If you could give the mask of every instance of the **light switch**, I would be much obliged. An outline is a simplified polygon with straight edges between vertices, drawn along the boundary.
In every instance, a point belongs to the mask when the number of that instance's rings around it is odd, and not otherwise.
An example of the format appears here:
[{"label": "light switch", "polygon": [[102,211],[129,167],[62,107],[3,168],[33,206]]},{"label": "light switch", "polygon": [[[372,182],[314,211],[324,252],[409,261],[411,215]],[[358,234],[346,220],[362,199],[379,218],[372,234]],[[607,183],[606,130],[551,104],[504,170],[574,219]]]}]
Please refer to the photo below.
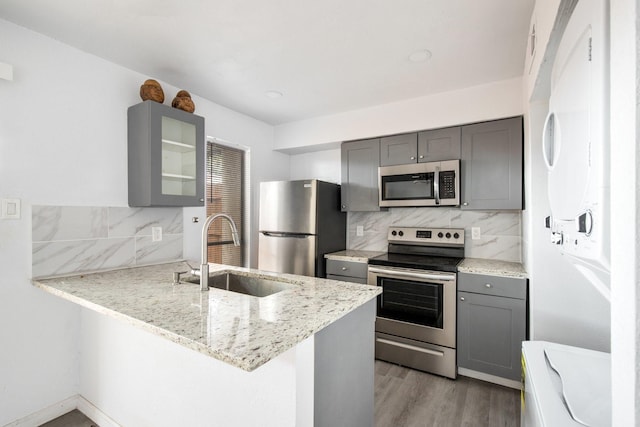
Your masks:
[{"label": "light switch", "polygon": [[1,219],[19,219],[21,215],[21,203],[20,199],[2,199],[1,208]]},{"label": "light switch", "polygon": [[356,228],[356,235],[360,237],[362,237],[364,233],[363,231],[363,227],[362,225],[358,225]]}]

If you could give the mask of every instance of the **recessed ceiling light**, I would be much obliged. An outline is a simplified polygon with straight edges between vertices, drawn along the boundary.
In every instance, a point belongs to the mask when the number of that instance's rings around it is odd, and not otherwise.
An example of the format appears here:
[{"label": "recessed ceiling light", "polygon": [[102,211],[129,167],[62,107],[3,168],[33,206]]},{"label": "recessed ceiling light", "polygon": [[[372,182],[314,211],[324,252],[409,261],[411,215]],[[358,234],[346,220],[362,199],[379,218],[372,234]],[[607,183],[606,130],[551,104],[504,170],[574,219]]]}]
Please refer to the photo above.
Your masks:
[{"label": "recessed ceiling light", "polygon": [[425,49],[426,50],[420,50],[416,51],[409,55],[408,59],[412,62],[422,62],[426,61],[430,59],[432,55],[430,51]]},{"label": "recessed ceiling light", "polygon": [[276,99],[282,97],[283,95],[281,92],[273,90],[270,90],[265,92],[265,96],[269,97],[267,98]]}]

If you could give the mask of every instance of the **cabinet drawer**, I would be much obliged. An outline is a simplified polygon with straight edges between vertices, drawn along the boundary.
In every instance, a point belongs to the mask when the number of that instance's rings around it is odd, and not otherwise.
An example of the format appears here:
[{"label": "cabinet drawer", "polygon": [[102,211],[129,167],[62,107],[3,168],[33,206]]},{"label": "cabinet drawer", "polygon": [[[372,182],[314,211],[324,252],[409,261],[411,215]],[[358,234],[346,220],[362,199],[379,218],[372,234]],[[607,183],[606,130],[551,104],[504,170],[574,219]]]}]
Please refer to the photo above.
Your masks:
[{"label": "cabinet drawer", "polygon": [[527,279],[475,274],[458,272],[458,290],[475,293],[513,298],[522,299],[526,299],[527,287]]},{"label": "cabinet drawer", "polygon": [[327,274],[327,279],[337,280],[341,281],[348,282],[363,284],[367,284],[367,278],[354,277],[337,275],[331,274]]},{"label": "cabinet drawer", "polygon": [[344,276],[348,276],[367,279],[367,263],[350,261],[344,261],[331,259],[327,259],[326,270],[327,268],[327,274],[330,274]]}]

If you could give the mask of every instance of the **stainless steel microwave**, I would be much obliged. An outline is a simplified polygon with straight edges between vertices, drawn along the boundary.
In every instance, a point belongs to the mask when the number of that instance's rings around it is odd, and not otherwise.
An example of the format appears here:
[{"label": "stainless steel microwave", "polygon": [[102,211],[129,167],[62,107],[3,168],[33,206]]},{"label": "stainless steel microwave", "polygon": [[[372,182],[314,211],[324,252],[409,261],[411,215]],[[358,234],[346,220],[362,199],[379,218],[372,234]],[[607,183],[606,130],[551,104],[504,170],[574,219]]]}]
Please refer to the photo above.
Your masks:
[{"label": "stainless steel microwave", "polygon": [[379,187],[379,207],[412,207],[435,206],[457,206],[460,202],[460,160],[447,160],[449,161],[419,163],[378,167]]}]

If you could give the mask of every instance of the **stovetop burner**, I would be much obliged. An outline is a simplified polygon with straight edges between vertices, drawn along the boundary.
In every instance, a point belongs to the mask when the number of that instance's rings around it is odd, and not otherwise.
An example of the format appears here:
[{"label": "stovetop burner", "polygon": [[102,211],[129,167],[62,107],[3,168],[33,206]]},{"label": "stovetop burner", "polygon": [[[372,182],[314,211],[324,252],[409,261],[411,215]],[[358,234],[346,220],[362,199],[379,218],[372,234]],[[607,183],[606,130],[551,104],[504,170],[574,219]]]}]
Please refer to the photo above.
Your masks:
[{"label": "stovetop burner", "polygon": [[456,272],[458,266],[464,258],[420,255],[390,253],[386,253],[369,259],[369,264],[396,267],[413,268],[417,269],[432,270],[450,272]]},{"label": "stovetop burner", "polygon": [[369,264],[373,265],[409,268],[450,272],[457,272],[457,267],[464,258],[464,229],[423,228],[409,227],[393,227],[388,228],[388,252],[384,254],[369,259]]}]

